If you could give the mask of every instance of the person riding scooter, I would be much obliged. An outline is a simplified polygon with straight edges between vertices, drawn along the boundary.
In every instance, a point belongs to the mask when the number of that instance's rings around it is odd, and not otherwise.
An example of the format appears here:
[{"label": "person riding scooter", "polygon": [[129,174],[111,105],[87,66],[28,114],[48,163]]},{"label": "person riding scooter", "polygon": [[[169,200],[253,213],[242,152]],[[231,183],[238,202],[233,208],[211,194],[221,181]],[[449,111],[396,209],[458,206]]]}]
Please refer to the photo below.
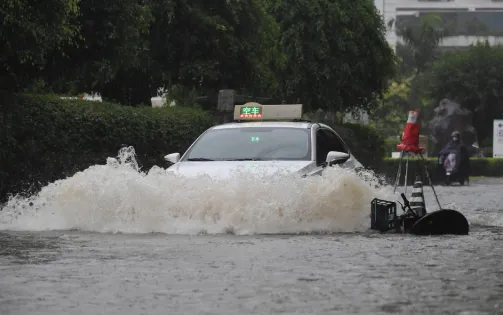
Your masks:
[{"label": "person riding scooter", "polygon": [[445,173],[446,179],[445,181],[447,185],[454,181],[458,181],[462,185],[469,181],[470,165],[468,149],[462,141],[461,138],[461,134],[457,131],[452,132],[452,140],[439,152],[439,164]]}]

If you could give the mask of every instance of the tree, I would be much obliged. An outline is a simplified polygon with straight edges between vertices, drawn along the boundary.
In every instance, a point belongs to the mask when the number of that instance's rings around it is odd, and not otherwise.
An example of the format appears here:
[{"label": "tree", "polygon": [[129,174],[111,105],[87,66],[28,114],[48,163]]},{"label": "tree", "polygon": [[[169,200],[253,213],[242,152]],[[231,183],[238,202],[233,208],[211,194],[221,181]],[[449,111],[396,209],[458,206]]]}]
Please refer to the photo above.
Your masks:
[{"label": "tree", "polygon": [[[415,66],[415,70],[420,73],[427,69],[436,58],[438,53],[437,48],[447,34],[447,33],[443,27],[443,21],[439,15],[433,14],[427,14],[429,15],[421,16],[417,24],[402,24],[396,25],[396,33],[398,37],[402,39],[407,47],[411,51]],[[391,29],[395,21],[391,20],[388,25]]]},{"label": "tree", "polygon": [[[42,78],[45,85],[39,90],[61,94],[73,94],[92,91],[101,92],[104,99],[117,101],[124,104],[147,103],[159,87],[178,86],[180,91],[197,89],[201,93],[217,91],[222,88],[241,89],[257,94],[265,91],[273,94],[277,86],[274,70],[278,59],[277,39],[278,29],[276,21],[267,12],[269,1],[263,0],[222,1],[211,4],[201,0],[112,0],[108,1],[88,0],[74,3],[75,10],[80,11],[80,15],[73,14],[73,30],[62,34],[67,35],[67,42],[60,40],[59,24],[66,25],[65,15],[54,18],[47,24],[56,30],[53,35],[45,24],[48,13],[47,7],[19,5],[19,1],[10,0],[0,6],[5,18],[2,36],[9,40],[4,47],[17,47],[3,59],[6,68],[16,75],[26,73],[26,78]],[[44,40],[26,48],[26,52],[40,59],[39,65],[31,72],[26,72],[24,68],[12,66],[16,50],[21,54],[22,42],[8,32],[17,24],[26,26],[24,32],[29,35],[33,33]],[[26,19],[15,20],[16,13],[26,9]],[[30,15],[40,17],[38,24],[28,21]],[[54,4],[50,9],[56,9],[53,15],[60,11]],[[20,86],[27,86],[20,82]]]},{"label": "tree", "polygon": [[146,90],[148,96],[148,86],[144,76],[140,69],[145,69],[143,62],[148,54],[148,31],[151,21],[150,8],[145,1],[131,0],[87,0],[79,2],[80,14],[78,21],[81,27],[79,35],[75,39],[75,45],[67,45],[60,50],[55,50],[51,55],[51,62],[46,68],[45,77],[54,92],[63,93],[75,93],[93,91],[100,91],[104,98],[114,99],[128,104],[129,88]]},{"label": "tree", "polygon": [[[432,112],[431,104],[425,99],[422,90],[423,74],[438,57],[438,46],[447,34],[443,27],[445,25],[439,15],[429,14],[418,18],[410,17],[398,22],[393,19],[388,22],[388,28],[393,30],[393,26],[395,26],[397,35],[405,44],[397,43],[397,52],[401,60],[399,64],[397,74],[390,90],[385,96],[383,101],[373,115],[373,120],[380,126],[386,126],[386,132],[390,133],[395,130],[399,130],[403,128],[403,122],[406,117],[408,109],[421,109],[423,119],[427,121]],[[427,129],[429,125],[425,124],[423,127]]]},{"label": "tree", "polygon": [[407,113],[409,109],[409,99],[411,84],[412,79],[413,81],[413,76],[409,76],[409,77],[399,81],[394,81],[390,84],[390,88],[384,95],[382,103],[378,106],[376,110],[372,112],[373,122],[379,131],[387,136],[399,136],[403,132],[404,122],[407,117]]},{"label": "tree", "polygon": [[445,98],[458,102],[461,106],[473,112],[474,116],[474,126],[477,131],[479,143],[492,134],[492,120],[503,117],[503,92],[501,88],[503,84],[503,46],[490,46],[487,42],[479,43],[471,46],[466,50],[451,52],[446,54],[433,65],[427,76],[427,91],[430,98],[437,102]]},{"label": "tree", "polygon": [[0,62],[2,69],[0,77],[0,86],[2,90],[17,91],[22,90],[39,78],[39,72],[46,65],[48,52],[61,48],[64,44],[71,43],[78,31],[78,24],[76,20],[78,12],[77,0],[46,0],[42,1],[34,0],[1,0],[0,5],[0,36],[1,46]]},{"label": "tree", "polygon": [[[403,52],[407,58],[409,53],[413,63],[413,67],[411,73],[406,73],[406,77],[412,76],[410,92],[408,99],[410,107],[419,108],[423,106],[421,102],[421,96],[419,90],[419,84],[422,73],[431,66],[432,63],[437,59],[438,53],[438,47],[443,39],[447,34],[443,27],[443,21],[439,15],[431,14],[419,17],[418,23],[406,23],[395,25],[397,36],[403,40],[405,44]],[[395,21],[391,20],[388,24],[388,28],[392,28]]]},{"label": "tree", "polygon": [[384,24],[372,1],[364,0],[277,0],[270,11],[278,22],[280,28],[279,45],[285,60],[283,66],[278,73],[282,97],[288,102],[302,102],[310,110],[322,108],[333,112],[359,108],[368,110],[375,107],[377,99],[382,96],[394,71],[395,62],[393,51],[384,37],[385,29]]},{"label": "tree", "polygon": [[205,92],[228,88],[237,90],[242,88],[259,93],[260,89],[274,88],[274,76],[270,66],[274,62],[275,22],[266,12],[266,2],[261,0],[223,1],[211,2],[200,0],[175,0],[167,2],[162,0],[152,0],[153,12],[155,21],[151,28],[150,36],[152,60],[159,72],[158,76],[166,86],[176,85]]}]

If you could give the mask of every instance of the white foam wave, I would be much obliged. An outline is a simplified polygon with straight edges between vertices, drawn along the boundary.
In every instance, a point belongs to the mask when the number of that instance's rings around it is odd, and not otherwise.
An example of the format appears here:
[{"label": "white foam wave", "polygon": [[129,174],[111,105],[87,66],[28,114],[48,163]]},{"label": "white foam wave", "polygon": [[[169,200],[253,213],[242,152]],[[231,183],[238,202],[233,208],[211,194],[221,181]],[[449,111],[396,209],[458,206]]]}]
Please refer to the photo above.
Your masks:
[{"label": "white foam wave", "polygon": [[326,170],[322,176],[303,178],[293,175],[286,175],[267,178],[243,174],[239,174],[228,180],[216,180],[203,176],[196,178],[183,178],[167,172],[162,168],[155,166],[147,172],[139,172],[133,148],[121,150],[117,159],[108,158],[106,165],[95,165],[68,178],[54,182],[45,187],[36,195],[29,198],[14,197],[0,210],[0,230],[26,230],[30,231],[79,229],[84,231],[138,233],[161,232],[171,234],[226,233],[245,234],[268,233],[353,232],[367,230],[369,226],[370,203],[373,198],[394,199],[391,188],[377,185],[377,180],[372,174],[358,175],[352,171],[336,167]]},{"label": "white foam wave", "polygon": [[499,211],[492,211],[484,213],[482,213],[472,212],[466,215],[468,220],[469,221],[471,225],[476,225],[490,227],[503,227],[503,214],[501,210]]}]

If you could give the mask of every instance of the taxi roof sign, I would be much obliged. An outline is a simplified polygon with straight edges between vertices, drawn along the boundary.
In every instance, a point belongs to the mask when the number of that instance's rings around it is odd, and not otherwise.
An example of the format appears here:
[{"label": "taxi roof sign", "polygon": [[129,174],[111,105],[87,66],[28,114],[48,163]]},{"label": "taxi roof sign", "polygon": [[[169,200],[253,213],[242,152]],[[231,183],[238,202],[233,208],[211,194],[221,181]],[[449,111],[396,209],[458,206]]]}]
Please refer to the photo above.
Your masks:
[{"label": "taxi roof sign", "polygon": [[234,120],[260,121],[269,120],[283,120],[302,119],[302,104],[290,104],[268,105],[262,105],[258,103],[254,102],[250,102],[242,105],[235,105],[234,112]]}]

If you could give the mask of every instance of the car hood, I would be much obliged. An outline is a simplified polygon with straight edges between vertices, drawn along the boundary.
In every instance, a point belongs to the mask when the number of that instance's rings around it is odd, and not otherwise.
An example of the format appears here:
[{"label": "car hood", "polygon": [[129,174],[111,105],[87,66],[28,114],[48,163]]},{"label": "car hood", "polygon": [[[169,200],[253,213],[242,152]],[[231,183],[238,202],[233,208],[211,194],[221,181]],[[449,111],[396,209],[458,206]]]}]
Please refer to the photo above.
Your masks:
[{"label": "car hood", "polygon": [[307,172],[313,168],[313,165],[311,161],[200,161],[185,161],[183,162],[178,162],[167,169],[167,171],[185,177],[196,177],[202,175],[206,175],[216,179],[225,179],[233,176],[238,172],[242,172],[246,174],[261,175],[269,176],[279,173],[294,173],[296,172],[302,174]]}]

